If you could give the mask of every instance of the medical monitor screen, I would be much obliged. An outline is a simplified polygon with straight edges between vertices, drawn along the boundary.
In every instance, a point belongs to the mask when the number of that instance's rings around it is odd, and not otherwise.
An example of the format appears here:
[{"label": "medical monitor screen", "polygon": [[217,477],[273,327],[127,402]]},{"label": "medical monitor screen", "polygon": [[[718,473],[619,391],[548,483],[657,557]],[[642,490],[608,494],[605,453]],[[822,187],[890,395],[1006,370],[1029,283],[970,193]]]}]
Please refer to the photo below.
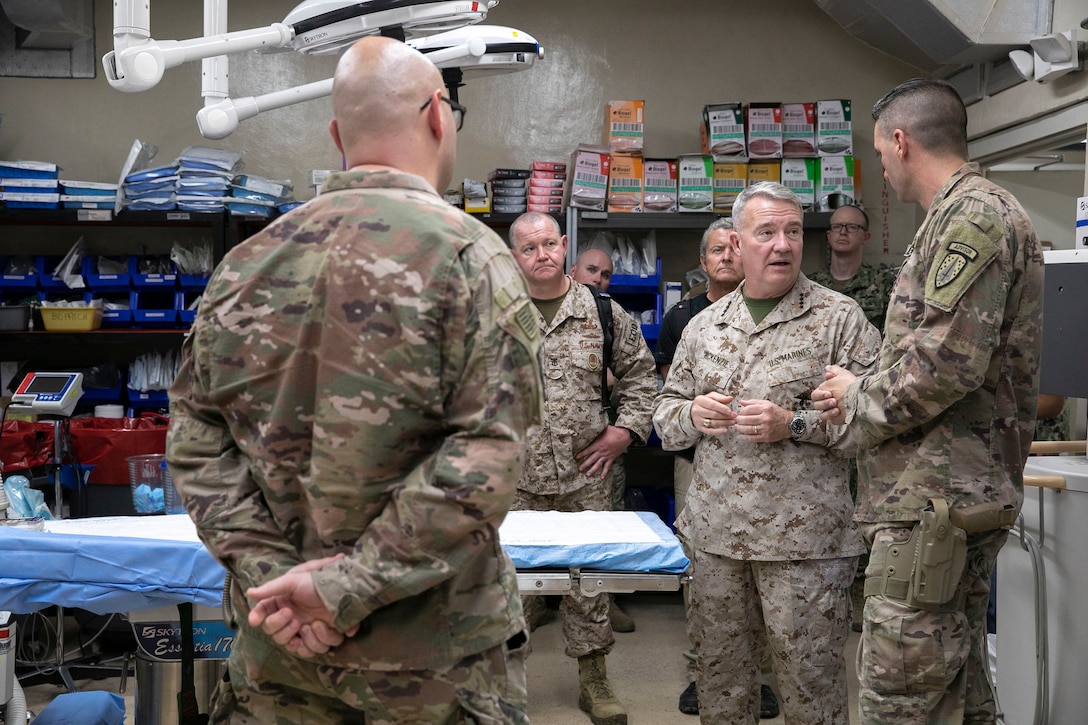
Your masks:
[{"label": "medical monitor screen", "polygon": [[62,392],[70,381],[71,377],[66,375],[52,376],[39,375],[34,377],[27,388],[24,392],[28,394],[57,394]]}]

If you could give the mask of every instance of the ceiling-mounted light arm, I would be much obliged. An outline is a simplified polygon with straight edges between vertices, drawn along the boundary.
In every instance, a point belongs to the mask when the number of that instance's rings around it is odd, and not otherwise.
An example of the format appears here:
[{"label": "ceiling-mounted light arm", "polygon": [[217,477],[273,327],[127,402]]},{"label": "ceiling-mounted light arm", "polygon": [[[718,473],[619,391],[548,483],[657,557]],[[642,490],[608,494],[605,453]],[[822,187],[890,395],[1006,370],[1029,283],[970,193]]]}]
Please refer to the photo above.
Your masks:
[{"label": "ceiling-mounted light arm", "polygon": [[[140,92],[154,87],[162,78],[166,70],[190,61],[252,50],[288,47],[294,37],[294,29],[282,23],[274,23],[268,27],[227,33],[212,37],[203,37],[186,40],[155,41],[149,37],[140,38],[138,33],[115,33],[114,50],[103,55],[103,66],[107,80],[113,88],[126,92]],[[121,12],[125,2],[115,6],[115,16]]]},{"label": "ceiling-mounted light arm", "polygon": [[[239,123],[260,113],[328,96],[332,91],[333,79],[320,81],[255,97],[229,98],[207,105],[196,114],[197,124],[202,136],[211,139],[223,139],[235,130]],[[437,64],[442,63],[462,62],[482,56],[486,51],[486,44],[481,40],[474,38],[463,44],[429,54],[428,58]]]},{"label": "ceiling-mounted light arm", "polygon": [[[201,89],[201,94],[207,104],[229,96],[229,60],[227,55],[219,55],[202,59]],[[227,0],[204,0],[204,37],[217,36],[227,31],[228,13]]]},{"label": "ceiling-mounted light arm", "polygon": [[251,118],[262,112],[276,109],[328,96],[332,91],[332,78],[255,97],[229,98],[206,105],[197,112],[196,117],[198,128],[203,137],[211,139],[221,139],[231,134],[241,121]]},{"label": "ceiling-mounted light arm", "polygon": [[156,41],[150,37],[150,0],[114,0],[114,49],[103,56],[104,73],[111,86],[126,93],[151,89],[161,80],[166,70],[187,62],[248,51],[272,51],[290,48],[306,54],[335,54],[365,35],[389,32],[405,37],[438,32],[481,21],[497,0],[466,2],[459,0],[403,0],[376,2],[372,0],[305,0],[293,9],[282,22],[263,27],[184,40]]}]

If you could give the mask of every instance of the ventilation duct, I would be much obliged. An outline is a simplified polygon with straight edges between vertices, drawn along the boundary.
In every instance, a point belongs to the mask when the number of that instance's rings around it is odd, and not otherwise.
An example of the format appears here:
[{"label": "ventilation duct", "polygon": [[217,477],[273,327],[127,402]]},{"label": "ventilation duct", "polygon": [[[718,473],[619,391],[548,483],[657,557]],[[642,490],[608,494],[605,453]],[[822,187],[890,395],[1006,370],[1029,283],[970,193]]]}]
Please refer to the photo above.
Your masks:
[{"label": "ventilation duct", "polygon": [[816,4],[855,38],[886,54],[932,75],[944,75],[964,66],[995,61],[1005,58],[1010,50],[1026,46],[1031,38],[1049,33],[1051,29],[1053,0],[813,0]]}]

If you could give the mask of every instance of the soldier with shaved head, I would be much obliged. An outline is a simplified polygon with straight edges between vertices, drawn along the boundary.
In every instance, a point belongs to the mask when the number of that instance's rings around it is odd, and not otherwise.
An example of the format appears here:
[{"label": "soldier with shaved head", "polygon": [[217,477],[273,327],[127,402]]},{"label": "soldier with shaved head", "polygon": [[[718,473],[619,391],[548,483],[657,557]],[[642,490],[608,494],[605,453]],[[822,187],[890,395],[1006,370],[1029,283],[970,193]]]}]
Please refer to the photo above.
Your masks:
[{"label": "soldier with shaved head", "polygon": [[399,41],[374,36],[355,43],[341,58],[334,79],[330,131],[348,170],[331,175],[321,194],[230,251],[210,279],[173,388],[166,460],[202,541],[233,577],[230,599],[239,621],[226,676],[213,698],[213,723],[527,723],[524,659],[528,645],[514,567],[499,545],[498,529],[514,499],[528,428],[538,421],[542,402],[538,353],[539,334],[525,283],[504,241],[481,223],[444,202],[438,191],[449,184],[465,109],[445,95],[441,74],[426,57]]}]

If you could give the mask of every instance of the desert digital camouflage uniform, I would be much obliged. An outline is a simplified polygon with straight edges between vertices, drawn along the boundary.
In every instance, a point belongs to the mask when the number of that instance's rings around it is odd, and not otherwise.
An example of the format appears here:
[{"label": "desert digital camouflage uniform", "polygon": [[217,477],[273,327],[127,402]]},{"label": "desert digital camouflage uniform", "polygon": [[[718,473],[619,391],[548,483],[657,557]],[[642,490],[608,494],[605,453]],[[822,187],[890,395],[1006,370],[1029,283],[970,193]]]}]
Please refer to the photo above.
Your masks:
[{"label": "desert digital camouflage uniform", "polygon": [[[603,333],[595,300],[587,287],[570,279],[570,289],[549,325],[534,306],[534,319],[543,337],[541,358],[544,380],[544,408],[541,422],[527,432],[527,453],[513,509],[573,511],[613,509],[613,477],[588,476],[580,472],[574,455],[594,441],[610,422],[602,404],[601,381]],[[614,333],[611,368],[616,378],[611,397],[615,408],[615,425],[629,430],[644,444],[651,430],[651,410],[657,387],[654,363],[637,322],[612,299]],[[560,605],[566,654],[572,658],[610,650],[615,640],[608,619],[608,596],[585,597],[577,591],[563,597]]]},{"label": "desert digital camouflage uniform", "polygon": [[809,275],[810,280],[854,299],[862,308],[868,320],[879,330],[883,330],[887,308],[898,269],[885,264],[874,266],[863,262],[856,273],[850,280],[842,281],[836,280],[826,268]]},{"label": "desert digital camouflage uniform", "polygon": [[[469,713],[483,722],[526,722],[522,650],[508,652],[525,630],[513,564],[499,546],[498,528],[513,500],[523,460],[525,430],[539,419],[541,386],[538,359],[539,333],[521,272],[500,237],[442,200],[421,177],[391,171],[334,173],[322,194],[229,252],[208,283],[172,394],[167,456],[173,478],[207,548],[235,576],[231,598],[240,625],[229,662],[230,683],[219,687],[216,720],[264,724],[360,722],[447,722]],[[341,632],[360,624],[358,633],[324,655],[298,659],[247,622],[246,588],[271,580],[303,561],[341,553],[347,557],[313,577]],[[448,706],[450,686],[459,691],[461,711]]]},{"label": "desert digital camouflage uniform", "polygon": [[[847,699],[844,652],[849,622],[849,587],[864,543],[852,519],[853,508],[847,486],[849,462],[838,451],[842,428],[820,422],[818,412],[804,407],[811,389],[823,382],[825,365],[836,364],[862,374],[874,360],[881,338],[855,302],[799,276],[794,286],[760,324],[755,325],[740,290],[727,295],[693,318],[683,331],[666,384],[656,401],[653,422],[665,449],[676,450],[695,445],[694,476],[677,527],[694,556],[689,628],[699,656],[698,693],[702,721],[738,723],[759,720],[758,656],[762,646],[761,630],[772,647],[786,722],[847,723]],[[746,399],[766,399],[788,410],[803,410],[809,427],[803,438],[758,444],[736,433],[707,437],[695,428],[689,415],[693,398],[713,391]]]},{"label": "desert digital camouflage uniform", "polygon": [[[849,386],[842,405],[848,419],[847,438],[859,452],[860,481],[857,518],[873,547],[867,576],[878,576],[892,541],[905,541],[930,498],[943,498],[956,509],[992,502],[1020,509],[1023,493],[1023,470],[1034,431],[1041,343],[1043,254],[1027,215],[1011,194],[979,175],[977,164],[964,164],[937,193],[916,236],[892,294],[883,346],[874,373]],[[879,595],[866,598],[860,674],[862,721],[881,723],[993,723],[996,709],[979,654],[983,640],[990,574],[1007,531],[999,529],[967,536],[968,560],[959,586],[965,603],[956,611],[938,612],[915,609]]]}]

